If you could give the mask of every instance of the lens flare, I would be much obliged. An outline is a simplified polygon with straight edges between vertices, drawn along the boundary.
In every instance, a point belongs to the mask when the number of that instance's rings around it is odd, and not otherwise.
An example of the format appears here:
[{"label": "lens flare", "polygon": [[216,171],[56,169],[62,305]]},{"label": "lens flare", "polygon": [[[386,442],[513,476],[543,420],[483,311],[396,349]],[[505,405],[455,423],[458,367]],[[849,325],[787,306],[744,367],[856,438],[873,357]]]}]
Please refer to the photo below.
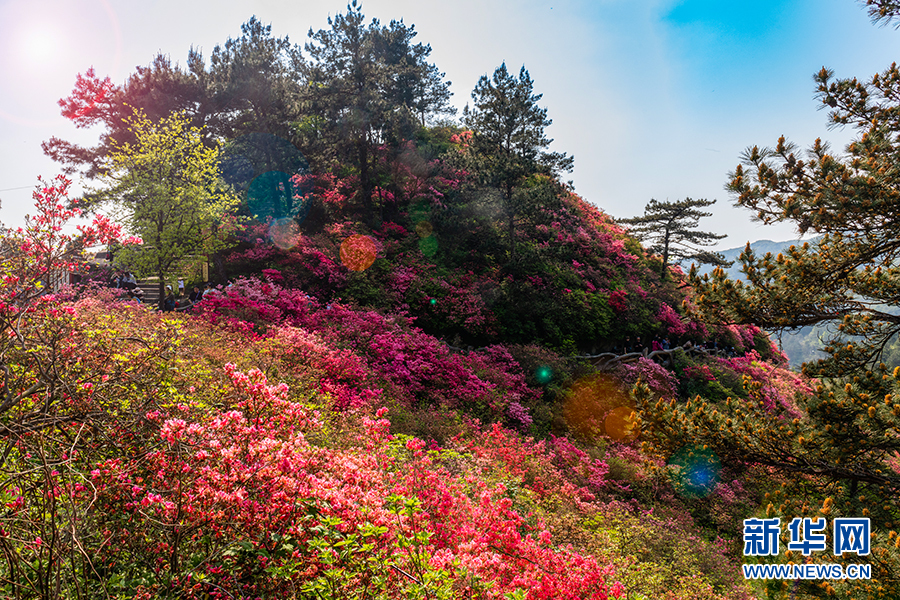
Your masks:
[{"label": "lens flare", "polygon": [[224,181],[245,192],[247,206],[260,219],[272,218],[278,220],[290,217],[300,225],[310,210],[309,196],[312,190],[312,179],[309,175],[309,164],[301,152],[288,140],[268,133],[254,132],[237,137],[225,147],[220,157],[220,167]]},{"label": "lens flare", "polygon": [[249,207],[258,218],[263,219],[270,217],[281,220],[290,215],[293,202],[293,186],[287,174],[282,171],[268,171],[257,176],[251,181],[247,194],[247,203]]},{"label": "lens flare", "polygon": [[547,385],[553,378],[553,371],[549,366],[543,365],[536,369],[534,374],[535,378],[539,384],[543,385]]},{"label": "lens flare", "polygon": [[639,423],[634,410],[627,406],[620,406],[609,412],[604,420],[604,428],[607,436],[616,441],[627,443],[635,440],[640,433]]},{"label": "lens flare", "polygon": [[[99,80],[120,69],[122,54],[122,34],[118,18],[109,0],[87,0],[76,2],[60,2],[53,0],[30,0],[26,2],[0,2],[0,80],[7,82],[0,98],[0,119],[25,127],[54,125],[54,119],[46,117],[44,101],[35,101],[49,96],[56,98],[72,89],[76,73],[84,73],[93,62]],[[79,97],[77,113],[90,113],[95,103],[89,97],[105,97],[95,89],[92,94]]]},{"label": "lens flare", "polygon": [[366,270],[374,263],[377,253],[377,245],[373,239],[365,235],[355,234],[345,239],[340,248],[340,257],[343,264],[350,270],[360,272]]},{"label": "lens flare", "polygon": [[421,221],[416,224],[415,229],[418,236],[423,239],[428,237],[432,235],[433,231],[433,225],[428,221]]},{"label": "lens flare", "polygon": [[437,240],[435,236],[432,235],[419,240],[419,248],[423,255],[429,257],[433,257],[437,252],[438,248],[438,244]]},{"label": "lens flare", "polygon": [[670,479],[678,492],[684,497],[693,498],[703,497],[712,492],[720,480],[721,464],[716,454],[707,448],[691,444],[681,448],[669,459],[668,463]]},{"label": "lens flare", "polygon": [[294,247],[299,243],[301,236],[299,226],[292,218],[284,218],[273,221],[269,227],[269,236],[272,242],[279,248],[283,250],[288,250]]},{"label": "lens flare", "polygon": [[[579,437],[590,440],[606,435],[612,437],[606,429],[606,416],[623,407],[630,415],[633,409],[631,399],[619,387],[616,381],[609,376],[601,373],[578,379],[567,392],[563,408],[563,415],[570,429]],[[623,432],[627,423],[615,431]],[[628,441],[628,436],[624,436],[620,441]]]}]

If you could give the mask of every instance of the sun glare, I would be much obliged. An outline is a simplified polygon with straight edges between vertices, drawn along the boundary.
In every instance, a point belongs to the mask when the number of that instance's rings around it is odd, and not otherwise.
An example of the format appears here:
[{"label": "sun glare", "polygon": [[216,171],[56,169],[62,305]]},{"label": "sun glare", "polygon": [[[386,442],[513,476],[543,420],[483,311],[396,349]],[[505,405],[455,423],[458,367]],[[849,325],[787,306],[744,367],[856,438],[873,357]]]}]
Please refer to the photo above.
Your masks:
[{"label": "sun glare", "polygon": [[78,0],[74,2],[61,2],[57,0],[31,0],[19,2],[0,0],[0,80],[7,84],[6,93],[0,96],[0,122],[9,121],[28,126],[47,126],[54,122],[54,117],[48,116],[46,107],[71,92],[75,76],[93,66],[103,75],[116,73],[121,56],[122,42],[118,20],[109,0]]},{"label": "sun glare", "polygon": [[57,57],[59,50],[59,37],[47,28],[34,28],[23,31],[20,37],[17,41],[19,46],[19,55],[22,60],[35,66],[42,66],[52,61]]}]

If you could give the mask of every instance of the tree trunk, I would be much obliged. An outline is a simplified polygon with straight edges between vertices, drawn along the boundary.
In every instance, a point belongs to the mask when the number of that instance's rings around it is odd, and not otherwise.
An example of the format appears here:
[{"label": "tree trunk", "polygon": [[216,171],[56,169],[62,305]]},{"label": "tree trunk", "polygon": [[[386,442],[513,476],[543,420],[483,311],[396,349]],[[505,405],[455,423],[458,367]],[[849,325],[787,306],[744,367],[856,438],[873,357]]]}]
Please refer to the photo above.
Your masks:
[{"label": "tree trunk", "polygon": [[160,311],[163,311],[165,307],[165,284],[164,273],[160,270],[158,273],[159,282],[158,280],[159,303],[158,307]]},{"label": "tree trunk", "polygon": [[364,132],[358,146],[358,157],[360,168],[360,177],[361,197],[364,214],[364,218],[367,223],[371,224],[374,214],[372,203],[372,188],[369,165],[368,141]]},{"label": "tree trunk", "polygon": [[509,253],[509,266],[514,265],[516,257],[515,224],[515,213],[512,202],[512,194],[514,187],[513,182],[508,179],[505,183],[506,199],[506,208],[508,216],[508,231]]},{"label": "tree trunk", "polygon": [[220,252],[216,252],[210,256],[210,259],[213,264],[217,278],[223,285],[228,281],[228,275],[225,266],[224,258]]},{"label": "tree trunk", "polygon": [[511,265],[515,263],[516,255],[515,230],[514,216],[511,212],[509,216],[508,226],[509,248],[509,253],[510,257],[509,261]]},{"label": "tree trunk", "polygon": [[663,251],[663,257],[660,275],[661,279],[665,279],[668,263],[669,250],[670,236],[670,230],[666,229],[664,238]]}]

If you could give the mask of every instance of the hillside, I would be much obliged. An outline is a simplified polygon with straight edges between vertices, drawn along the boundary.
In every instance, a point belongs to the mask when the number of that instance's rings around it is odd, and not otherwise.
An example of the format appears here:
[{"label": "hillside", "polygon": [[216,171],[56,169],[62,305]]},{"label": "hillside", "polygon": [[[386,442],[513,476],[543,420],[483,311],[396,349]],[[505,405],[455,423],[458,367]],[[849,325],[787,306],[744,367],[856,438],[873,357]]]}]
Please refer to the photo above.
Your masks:
[{"label": "hillside", "polygon": [[[19,599],[132,598],[610,599],[892,598],[900,568],[896,497],[900,489],[900,371],[878,361],[900,328],[891,307],[900,303],[895,214],[897,191],[894,123],[900,76],[896,66],[866,87],[818,73],[819,92],[832,117],[869,128],[843,159],[817,141],[800,161],[789,143],[746,151],[727,188],[762,220],[795,222],[799,231],[833,232],[809,247],[762,242],[747,272],[754,286],[715,272],[701,277],[669,264],[668,246],[651,251],[566,182],[575,158],[551,148],[549,113],[527,69],[501,64],[478,80],[457,120],[444,74],[403,20],[367,22],[356,0],[298,47],[253,17],[206,60],[193,49],[184,68],[162,54],[118,85],[89,69],[59,106],[74,126],[99,132],[97,144],[86,148],[54,137],[43,148],[67,170],[94,180],[84,199],[69,199],[67,177],[38,182],[35,213],[23,228],[4,232],[0,249],[0,470],[0,596]],[[796,372],[765,331],[837,320],[827,359]],[[94,244],[108,248],[113,266],[156,281],[160,304],[152,308],[111,287],[108,264],[86,272],[78,256]],[[806,568],[873,575],[780,581],[745,578],[743,568],[798,564]],[[719,239],[696,229],[705,201],[684,200],[678,234]],[[178,281],[212,288],[175,310]],[[83,208],[92,224],[71,228]],[[123,227],[101,214],[112,206]]]},{"label": "hillside", "polygon": [[[712,416],[740,404],[760,423],[802,418],[816,383],[786,369],[784,358],[754,325],[708,327],[693,317],[692,299],[677,268],[657,277],[657,260],[598,210],[565,189],[555,209],[535,208],[520,229],[514,262],[504,250],[502,225],[479,212],[486,191],[463,176],[433,203],[398,194],[379,223],[363,222],[357,205],[339,198],[341,184],[319,183],[302,199],[311,205],[302,236],[294,229],[288,244],[273,221],[247,225],[221,260],[233,277],[187,313],[156,312],[102,286],[71,288],[49,296],[42,280],[50,269],[63,268],[81,243],[117,244],[122,232],[103,217],[77,241],[57,228],[76,213],[64,210],[67,181],[35,191],[40,226],[9,233],[3,244],[11,257],[0,285],[5,379],[2,415],[7,438],[0,540],[8,558],[3,594],[43,597],[48,586],[58,586],[59,596],[341,598],[361,590],[373,598],[750,598],[760,592],[741,577],[742,524],[747,515],[763,514],[771,485],[790,481],[726,447],[717,452],[669,433],[692,406]],[[604,371],[571,354],[591,346],[626,356]],[[653,335],[679,347],[640,355]]]},{"label": "hillside", "polygon": [[[52,227],[12,233],[4,242],[23,260],[9,263],[0,287],[5,367],[3,422],[10,445],[4,456],[0,542],[9,560],[0,588],[9,596],[42,597],[48,586],[57,585],[62,597],[117,595],[140,598],[265,597],[345,597],[362,589],[372,597],[517,598],[751,598],[734,561],[740,552],[740,520],[762,500],[760,472],[735,469],[689,447],[669,458],[641,445],[632,387],[639,384],[641,398],[687,398],[699,393],[717,403],[728,397],[758,399],[776,413],[793,414],[808,384],[749,349],[729,359],[700,351],[674,350],[668,369],[643,357],[603,373],[537,345],[497,344],[462,353],[414,325],[413,317],[316,299],[305,291],[281,285],[288,278],[273,268],[210,292],[190,314],[159,313],[107,288],[72,288],[47,296],[39,278],[46,265],[62,265],[71,241],[64,233],[55,245],[34,243],[61,235]],[[54,214],[65,185],[35,193],[54,198],[37,206]],[[120,232],[101,218],[86,235],[115,238]],[[748,328],[731,333],[763,352],[759,335]],[[50,254],[30,253],[30,248],[55,248]]]},{"label": "hillside", "polygon": [[[24,368],[15,389],[43,379],[36,367],[54,364],[54,383],[67,390],[42,409],[26,402],[4,412],[6,427],[21,434],[17,448],[4,462],[6,512],[0,543],[16,552],[2,587],[7,594],[24,594],[61,577],[64,590],[143,597],[208,597],[221,593],[285,598],[331,589],[334,598],[363,588],[377,598],[427,593],[453,597],[599,598],[624,596],[734,598],[747,596],[724,547],[706,540],[705,528],[673,495],[679,486],[642,457],[634,443],[580,423],[575,438],[551,436],[541,441],[521,435],[539,422],[541,411],[581,411],[610,391],[609,384],[584,378],[574,399],[546,405],[542,389],[512,356],[520,352],[555,360],[535,350],[492,347],[478,353],[452,354],[436,340],[395,320],[334,305],[327,307],[261,281],[245,281],[209,298],[199,316],[167,317],[105,294],[79,301],[49,300],[20,327],[30,357],[10,347],[7,362]],[[735,535],[735,517],[747,501],[745,485],[724,472],[701,514],[719,514],[720,535]],[[248,321],[234,318],[239,306]]]}]

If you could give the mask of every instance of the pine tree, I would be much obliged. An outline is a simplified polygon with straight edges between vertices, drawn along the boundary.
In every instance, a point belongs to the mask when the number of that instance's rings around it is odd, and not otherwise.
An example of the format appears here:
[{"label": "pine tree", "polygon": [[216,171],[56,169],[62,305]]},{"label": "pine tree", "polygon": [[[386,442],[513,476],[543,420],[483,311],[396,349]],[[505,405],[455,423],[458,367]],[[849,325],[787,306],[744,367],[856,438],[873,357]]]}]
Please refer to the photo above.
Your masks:
[{"label": "pine tree", "polygon": [[[745,153],[728,186],[739,204],[753,210],[759,221],[794,223],[800,232],[821,234],[821,241],[792,247],[782,254],[757,257],[749,248],[740,256],[747,282],[729,280],[722,269],[700,278],[693,269],[690,277],[698,310],[712,322],[755,323],[771,329],[830,323],[834,335],[824,349],[829,357],[803,367],[808,374],[817,376],[814,394],[786,400],[784,407],[765,403],[759,386],[749,387],[750,401],[732,400],[715,406],[698,397],[686,405],[651,401],[641,392],[645,428],[665,453],[688,443],[704,447],[732,465],[761,468],[782,483],[766,493],[767,514],[787,520],[800,516],[871,518],[871,555],[858,558],[872,564],[872,581],[831,582],[839,597],[892,598],[900,596],[900,542],[895,534],[900,528],[900,471],[896,461],[900,453],[900,367],[892,372],[878,359],[884,347],[900,330],[900,172],[900,70],[895,64],[869,80],[833,79],[833,72],[823,68],[816,76],[818,95],[832,126],[852,126],[858,133],[842,157],[834,154],[818,139],[804,155],[782,137],[772,149],[753,147]],[[898,4],[869,0],[870,12],[876,21],[900,16]]]},{"label": "pine tree", "polygon": [[[246,192],[251,178],[275,170],[285,176],[273,177],[263,203],[248,195],[248,209],[258,214],[259,204],[271,205],[265,216],[284,216],[294,210],[290,193],[278,200],[279,190],[287,189],[286,180],[311,166],[317,171],[346,170],[359,177],[359,196],[369,218],[373,217],[372,194],[380,183],[378,168],[384,153],[398,153],[406,140],[414,139],[418,129],[434,117],[451,114],[449,83],[435,65],[428,62],[431,46],[414,42],[415,28],[397,20],[384,27],[377,19],[366,25],[361,6],[354,1],[345,13],[328,20],[330,28],[313,33],[305,46],[306,56],[286,37],[278,38],[254,16],[241,26],[241,36],[214,47],[208,66],[199,51],[191,49],[184,68],[160,53],[149,66],[139,68],[120,86],[90,70],[78,77],[72,95],[59,101],[64,115],[80,128],[103,126],[99,144],[86,148],[55,137],[43,144],[44,152],[63,165],[68,173],[82,170],[90,179],[100,176],[113,144],[135,143],[129,122],[135,107],[155,123],[175,111],[190,116],[192,126],[200,127],[208,147],[225,144],[225,170],[230,182]],[[248,163],[252,161],[253,173],[239,172]],[[271,137],[278,136],[295,150]],[[104,201],[99,191],[95,202]]]},{"label": "pine tree", "polygon": [[509,263],[514,264],[516,260],[516,231],[518,221],[541,208],[553,208],[559,205],[559,195],[545,185],[536,185],[542,181],[534,176],[544,175],[554,178],[562,172],[571,172],[574,158],[561,153],[544,151],[553,142],[545,135],[545,129],[553,123],[547,116],[547,109],[537,105],[543,95],[533,93],[533,81],[523,65],[517,77],[510,74],[504,62],[494,72],[491,78],[482,75],[472,93],[473,106],[464,108],[463,121],[473,132],[473,139],[468,148],[470,166],[479,176],[482,182],[498,191],[501,213],[506,225]]},{"label": "pine tree", "polygon": [[344,13],[328,19],[329,30],[309,31],[310,41],[303,47],[308,58],[300,67],[303,81],[303,108],[307,116],[298,126],[315,170],[320,171],[351,167],[359,178],[359,199],[366,218],[379,220],[372,199],[376,187],[380,153],[388,146],[395,148],[414,135],[418,118],[424,123],[430,115],[453,113],[448,104],[449,84],[432,64],[426,62],[431,50],[430,46],[410,43],[416,32],[401,21],[393,21],[386,28],[375,18],[366,26],[361,4],[354,0]]},{"label": "pine tree", "polygon": [[293,123],[300,118],[299,86],[295,69],[300,57],[299,48],[291,45],[288,37],[279,38],[272,36],[271,25],[263,25],[255,16],[241,26],[242,37],[235,39],[229,37],[223,45],[216,45],[211,55],[209,70],[203,67],[201,55],[192,51],[189,61],[193,73],[204,85],[209,101],[209,119],[205,124],[218,139],[233,139],[245,134],[266,133],[292,140]]},{"label": "pine tree", "polygon": [[900,15],[900,1],[896,0],[865,0],[865,4],[869,7],[868,11],[871,18],[875,22],[889,23]]},{"label": "pine tree", "polygon": [[813,232],[822,236],[817,243],[792,246],[786,253],[757,257],[749,248],[740,256],[748,285],[728,280],[721,271],[707,278],[692,277],[702,309],[726,321],[753,322],[768,329],[790,329],[809,325],[833,323],[834,335],[825,349],[831,358],[806,367],[813,375],[842,377],[867,366],[877,365],[882,348],[900,332],[900,242],[900,175],[896,167],[900,158],[900,112],[900,69],[895,65],[865,83],[855,79],[833,80],[833,72],[823,68],[816,76],[820,102],[831,111],[828,119],[833,126],[852,126],[860,135],[848,146],[846,158],[834,155],[826,144],[817,139],[805,156],[782,137],[773,149],[754,147],[748,150],[728,185],[740,204],[755,211],[756,218],[764,222],[793,222],[801,233]]},{"label": "pine tree", "polygon": [[653,244],[650,249],[662,257],[662,261],[660,275],[664,276],[667,271],[670,259],[685,260],[725,267],[732,265],[720,254],[703,249],[728,236],[709,232],[697,231],[700,218],[711,216],[711,213],[699,210],[714,204],[716,200],[696,199],[687,198],[677,202],[662,202],[652,199],[645,208],[643,216],[623,220],[619,223],[630,225],[629,232],[642,241],[648,241]]},{"label": "pine tree", "polygon": [[388,74],[383,93],[388,103],[388,121],[392,126],[392,135],[400,142],[414,138],[417,128],[426,126],[429,120],[436,117],[454,115],[456,109],[449,104],[450,92],[450,82],[444,80],[445,73],[439,71],[435,65],[426,61],[432,50],[430,45],[411,42],[417,34],[413,26],[408,27],[401,21],[392,20],[388,26],[374,30],[376,55]]}]

